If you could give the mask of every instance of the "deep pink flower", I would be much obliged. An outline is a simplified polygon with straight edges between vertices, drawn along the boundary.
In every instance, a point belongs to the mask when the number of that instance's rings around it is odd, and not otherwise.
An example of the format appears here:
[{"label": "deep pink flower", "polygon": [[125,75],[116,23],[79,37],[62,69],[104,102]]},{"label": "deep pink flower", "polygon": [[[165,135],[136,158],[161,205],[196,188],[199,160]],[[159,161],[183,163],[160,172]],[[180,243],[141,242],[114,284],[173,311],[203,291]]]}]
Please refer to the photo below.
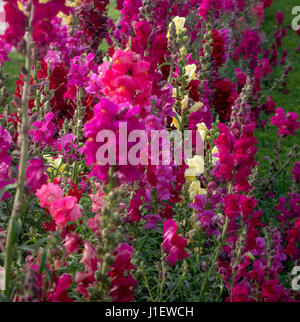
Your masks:
[{"label": "deep pink flower", "polygon": [[299,184],[300,182],[300,161],[296,161],[298,162],[295,162],[292,172],[293,176],[291,177],[295,179],[295,182]]},{"label": "deep pink flower", "polygon": [[[7,131],[0,126],[0,190],[12,182],[9,177],[9,170],[10,164],[12,159],[8,152],[11,147],[12,139],[12,138],[8,131]],[[10,197],[9,193],[5,192],[3,196],[2,195],[2,200],[6,199]]]},{"label": "deep pink flower", "polygon": [[[10,163],[6,163],[2,161],[0,161],[0,190],[5,187],[9,184],[12,183],[12,180],[10,180],[9,175],[9,171]],[[7,192],[5,192],[0,201],[2,201],[6,199],[11,197],[11,195]]]},{"label": "deep pink flower", "polygon": [[162,218],[157,214],[149,214],[144,217],[146,221],[146,223],[144,227],[146,229],[150,229],[148,230],[154,229],[158,229],[157,224],[157,222],[162,221]]},{"label": "deep pink flower", "polygon": [[234,72],[235,76],[237,79],[238,84],[237,87],[237,91],[240,93],[245,84],[246,84],[247,76],[244,72],[242,72],[241,68],[235,68]]},{"label": "deep pink flower", "polygon": [[47,183],[37,190],[35,195],[39,198],[41,205],[41,207],[50,209],[50,208],[55,201],[63,197],[63,190],[59,187],[61,186],[51,183]]},{"label": "deep pink flower", "polygon": [[104,86],[103,90],[104,94],[110,97],[117,103],[129,102],[129,103],[134,105],[138,104],[143,107],[149,103],[149,99],[152,89],[152,84],[149,73],[150,67],[150,63],[139,59],[137,55],[130,51],[124,51],[118,50],[114,53],[112,64],[107,62],[103,63],[99,68],[100,76],[100,81]]},{"label": "deep pink flower", "polygon": [[96,193],[95,194],[91,194],[90,196],[92,200],[93,204],[92,205],[92,211],[95,213],[100,213],[105,203],[104,196],[105,198],[105,195],[102,190],[101,185],[98,183],[95,184],[96,189]]},{"label": "deep pink flower", "polygon": [[0,126],[0,160],[1,162],[10,163],[11,159],[11,158],[8,154],[8,150],[9,150],[11,146],[12,140],[11,136],[8,131],[7,131]]},{"label": "deep pink flower", "polygon": [[148,39],[151,33],[151,28],[152,30],[150,23],[147,21],[138,21],[135,26],[135,36],[132,40],[132,48],[135,52],[140,54],[143,55],[148,43]]},{"label": "deep pink flower", "polygon": [[269,280],[267,281],[266,281],[262,288],[262,297],[263,295],[265,301],[268,302],[285,302],[289,300],[289,297],[287,292],[283,286],[279,285],[279,281],[277,280]]},{"label": "deep pink flower", "polygon": [[261,42],[259,34],[256,30],[249,28],[243,32],[243,35],[241,41],[240,41],[235,53],[235,59],[238,60],[242,57],[245,59],[249,59],[250,61],[250,66],[254,69],[257,64],[258,55],[261,53]]},{"label": "deep pink flower", "polygon": [[75,197],[64,197],[53,202],[53,203],[50,207],[50,211],[53,216],[58,227],[62,228],[68,223],[72,221],[75,221],[82,216],[82,214],[80,209],[77,203],[77,198]]},{"label": "deep pink flower", "polygon": [[135,270],[135,266],[130,262],[130,260],[133,254],[133,247],[126,244],[121,244],[118,249],[118,253],[111,270],[108,275],[112,278],[112,282],[110,288],[110,296],[113,298],[114,302],[128,302],[134,300],[134,290],[137,285],[137,281],[131,276],[130,271]]},{"label": "deep pink flower", "polygon": [[40,189],[43,184],[45,184],[48,179],[48,175],[45,173],[46,169],[46,165],[45,167],[43,160],[41,158],[37,157],[32,159],[28,161],[28,165],[26,171],[26,183],[27,185],[30,189],[33,194],[37,189]]},{"label": "deep pink flower", "polygon": [[240,284],[233,286],[232,295],[232,301],[235,302],[248,302],[252,300],[248,297],[249,295],[249,288],[245,285],[238,285]]},{"label": "deep pink flower", "polygon": [[271,124],[277,126],[278,130],[278,135],[284,136],[285,137],[291,135],[296,135],[296,131],[298,130],[300,126],[300,122],[298,121],[298,117],[297,113],[293,112],[287,112],[285,116],[284,111],[284,109],[279,107],[276,110],[276,111],[274,116],[270,118]]},{"label": "deep pink flower", "polygon": [[47,295],[47,302],[73,302],[74,300],[68,296],[67,289],[71,286],[72,282],[72,278],[71,275],[67,274],[62,274],[59,278],[54,289],[50,290],[50,291]]},{"label": "deep pink flower", "polygon": [[240,212],[239,202],[240,200],[240,195],[237,195],[229,194],[225,196],[224,201],[225,202],[224,209],[225,214],[230,218],[235,218],[239,216]]},{"label": "deep pink flower", "polygon": [[251,278],[252,278],[257,281],[260,285],[263,283],[264,283],[265,279],[264,265],[263,264],[260,260],[256,260],[255,262],[254,260],[253,266]]},{"label": "deep pink flower", "polygon": [[239,206],[241,210],[241,214],[242,213],[244,218],[246,218],[253,214],[253,211],[257,204],[257,202],[254,197],[248,197],[244,195],[240,195],[240,199]]},{"label": "deep pink flower", "polygon": [[16,47],[25,34],[25,28],[27,24],[27,19],[23,12],[19,10],[18,5],[18,1],[16,0],[5,0],[6,4],[4,6],[5,16],[5,20],[8,24],[8,27],[5,32],[4,36],[4,40],[8,43]]},{"label": "deep pink flower", "polygon": [[53,147],[58,147],[58,144],[54,137],[56,126],[53,121],[54,117],[54,113],[47,113],[45,117],[45,121],[38,121],[32,124],[35,129],[30,130],[29,133],[30,137],[42,147],[50,146]]},{"label": "deep pink flower", "polygon": [[297,219],[296,219],[291,229],[287,231],[287,238],[286,236],[287,243],[284,250],[285,253],[294,260],[296,260],[299,258],[300,252],[299,247],[297,246],[300,241],[300,218],[299,218]]},{"label": "deep pink flower", "polygon": [[[83,149],[83,152],[86,156],[87,165],[93,165],[93,174],[101,180],[106,181],[108,180],[108,173],[109,167],[108,160],[102,160],[102,156],[98,157],[97,150],[104,144],[101,142],[97,142],[97,135],[102,130],[111,130],[115,135],[116,140],[110,140],[110,155],[114,157],[113,162],[115,162],[118,167],[119,181],[133,181],[140,178],[144,171],[144,167],[141,167],[129,165],[123,165],[124,161],[128,160],[128,153],[122,152],[120,154],[120,144],[123,144],[127,142],[119,142],[119,126],[120,122],[127,123],[128,134],[133,130],[143,129],[144,127],[142,120],[137,117],[141,110],[139,106],[134,107],[126,103],[118,105],[114,103],[106,98],[102,98],[98,104],[94,108],[94,117],[84,125],[87,140]],[[127,152],[133,144],[129,142]]]},{"label": "deep pink flower", "polygon": [[283,12],[279,11],[276,13],[276,20],[278,25],[282,25],[284,20],[284,16]]},{"label": "deep pink flower", "polygon": [[166,259],[166,261],[169,266],[173,266],[177,261],[190,256],[185,250],[185,248],[187,244],[187,238],[184,238],[176,233],[177,229],[177,225],[176,221],[169,219],[168,219],[164,222],[163,237],[164,239],[161,248],[169,254]]},{"label": "deep pink flower", "polygon": [[88,219],[87,223],[87,227],[91,229],[94,233],[97,236],[101,236],[101,230],[99,224],[101,220],[101,214],[99,213],[92,218]]},{"label": "deep pink flower", "polygon": [[71,66],[70,71],[68,75],[68,86],[72,86],[75,85],[78,87],[83,87],[87,86],[88,80],[89,80],[88,75],[90,72],[97,72],[97,70],[96,66],[94,63],[95,54],[89,53],[88,55],[82,54],[84,55],[74,57],[71,61]]},{"label": "deep pink flower", "polygon": [[76,233],[72,232],[70,233],[68,233],[65,238],[64,246],[68,254],[73,253],[77,251],[79,247],[80,239],[80,235]]},{"label": "deep pink flower", "polygon": [[212,3],[211,0],[203,0],[201,3],[200,7],[199,8],[198,15],[202,17],[205,21],[207,21],[209,13],[209,12],[211,8]]},{"label": "deep pink flower", "polygon": [[270,114],[275,112],[276,104],[273,100],[273,97],[271,96],[269,96],[265,104],[262,107],[264,111],[265,109],[266,114]]},{"label": "deep pink flower", "polygon": [[0,39],[0,67],[5,61],[9,61],[9,59],[8,55],[10,52],[12,48],[11,44],[6,42],[7,41],[3,40],[3,36],[1,36]]},{"label": "deep pink flower", "polygon": [[[65,0],[53,0],[46,3],[40,3],[39,0],[33,0],[34,9],[34,13],[32,21],[33,33],[33,39],[37,46],[37,50],[38,58],[41,59],[46,55],[51,41],[55,40],[56,34],[50,21],[61,11],[66,14],[70,13],[70,8],[65,5]],[[24,36],[26,27],[28,23],[28,19],[20,9],[19,9],[17,0],[4,0],[8,2],[4,7],[6,20],[8,27],[5,32],[4,39],[9,43],[16,47],[17,47]],[[27,4],[22,0],[25,10],[27,9]]]},{"label": "deep pink flower", "polygon": [[80,262],[84,264],[85,269],[89,272],[95,272],[97,268],[97,264],[99,260],[98,257],[96,250],[94,246],[94,245],[87,241],[85,241],[84,244],[84,249],[82,254],[82,258]]},{"label": "deep pink flower", "polygon": [[264,4],[265,9],[266,8],[271,6],[273,1],[274,0],[263,0]]}]

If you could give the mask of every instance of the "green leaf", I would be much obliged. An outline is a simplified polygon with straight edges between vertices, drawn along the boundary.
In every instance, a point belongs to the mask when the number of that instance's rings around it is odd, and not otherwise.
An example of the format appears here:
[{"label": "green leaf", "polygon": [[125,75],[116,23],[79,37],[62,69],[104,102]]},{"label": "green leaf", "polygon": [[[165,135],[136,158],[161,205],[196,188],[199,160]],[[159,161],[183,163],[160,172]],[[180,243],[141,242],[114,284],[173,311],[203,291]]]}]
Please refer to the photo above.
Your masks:
[{"label": "green leaf", "polygon": [[0,302],[9,302],[8,298],[3,294],[0,292]]},{"label": "green leaf", "polygon": [[3,187],[0,191],[0,201],[1,201],[3,196],[5,193],[6,192],[12,189],[16,188],[17,185],[15,183],[13,184],[9,184]]},{"label": "green leaf", "polygon": [[47,255],[47,251],[45,248],[42,254],[39,268],[39,274],[41,274],[44,270],[46,265]]}]

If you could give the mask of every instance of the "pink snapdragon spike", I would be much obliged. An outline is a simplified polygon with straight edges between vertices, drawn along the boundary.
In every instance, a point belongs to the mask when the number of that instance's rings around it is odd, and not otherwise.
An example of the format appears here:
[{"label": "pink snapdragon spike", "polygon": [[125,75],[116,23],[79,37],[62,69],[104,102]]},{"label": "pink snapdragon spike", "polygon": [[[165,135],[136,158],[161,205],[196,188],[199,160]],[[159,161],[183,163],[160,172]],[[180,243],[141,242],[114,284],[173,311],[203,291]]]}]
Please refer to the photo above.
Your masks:
[{"label": "pink snapdragon spike", "polygon": [[187,238],[184,238],[176,233],[177,229],[177,225],[176,221],[169,219],[167,219],[164,223],[163,236],[164,240],[161,246],[162,250],[163,250],[169,254],[166,259],[167,265],[172,266],[176,264],[176,262],[190,256],[185,250],[185,248],[187,244]]},{"label": "pink snapdragon spike", "polygon": [[264,299],[265,302],[284,302],[289,301],[289,296],[287,292],[283,286],[279,285],[278,280],[269,280],[263,285],[262,290],[262,295]]},{"label": "pink snapdragon spike", "polygon": [[279,11],[278,11],[276,15],[276,19],[278,26],[282,25],[284,20],[284,16],[283,12]]},{"label": "pink snapdragon spike", "polygon": [[87,223],[87,227],[91,229],[97,237],[102,235],[101,230],[99,227],[99,224],[101,220],[101,216],[99,213],[92,218],[88,219]]},{"label": "pink snapdragon spike", "polygon": [[55,117],[54,113],[47,113],[45,117],[45,121],[38,121],[33,123],[33,129],[29,131],[30,136],[32,140],[36,142],[43,147],[50,146],[54,148],[58,148],[58,144],[54,137],[56,126],[54,122],[54,117]]},{"label": "pink snapdragon spike", "polygon": [[[9,151],[11,147],[12,142],[12,138],[8,131],[7,131],[0,126],[0,189],[5,188],[8,184],[12,183],[12,181],[9,177],[9,169],[11,162],[12,159],[10,155],[9,156]],[[9,193],[5,192],[2,197],[2,201],[10,197]]]},{"label": "pink snapdragon spike", "polygon": [[127,244],[121,244],[118,249],[118,253],[111,270],[108,275],[112,278],[112,282],[110,288],[110,296],[113,298],[114,302],[129,302],[134,300],[133,293],[134,295],[134,290],[137,285],[137,280],[135,280],[129,272],[136,269],[134,265],[130,261],[132,257],[133,253],[133,247]]},{"label": "pink snapdragon spike", "polygon": [[[87,55],[83,54],[83,55],[75,57],[71,60],[71,66],[70,71],[68,75],[68,85],[71,90],[75,85],[78,89],[80,87],[84,88],[89,86],[89,78],[88,76],[92,71],[93,75],[97,72],[97,69],[95,63],[94,65],[94,60],[95,56],[92,52]],[[67,95],[65,95],[65,98],[72,99],[76,99],[75,95],[77,91],[74,91],[72,96],[71,92],[73,91],[69,90]]]},{"label": "pink snapdragon spike", "polygon": [[114,53],[112,64],[107,62],[106,62],[101,65],[99,70],[100,74],[100,81],[104,87],[103,91],[105,95],[112,98],[117,103],[122,103],[127,102],[131,104],[144,106],[149,103],[149,96],[152,90],[152,84],[149,73],[150,65],[147,61],[141,60],[132,51],[126,51],[118,50]]},{"label": "pink snapdragon spike", "polygon": [[[291,259],[296,260],[298,259],[300,255],[300,251],[298,246],[297,246],[300,241],[300,220],[299,218],[295,220],[291,229],[287,231],[287,242],[286,246],[284,250],[285,254],[291,258]],[[299,214],[299,210],[298,208],[298,212]]]},{"label": "pink snapdragon spike", "polygon": [[216,188],[216,183],[212,182],[207,185],[209,189],[208,194],[201,195],[197,194],[194,201],[190,206],[197,212],[197,216],[203,230],[208,236],[213,235],[217,236],[221,233],[219,228],[221,224],[221,217],[216,215],[215,211],[224,203],[222,196],[222,188]]},{"label": "pink snapdragon spike", "polygon": [[[4,162],[0,161],[0,192],[1,190],[1,189],[5,188],[8,184],[12,183],[12,180],[9,179],[9,169],[10,165]],[[1,201],[3,201],[6,199],[10,198],[12,196],[7,192],[5,192],[2,197]]]},{"label": "pink snapdragon spike", "polygon": [[[238,285],[240,284],[233,286],[232,295],[232,301],[235,302],[253,302],[254,300],[250,298],[249,297],[249,292],[248,285]],[[230,299],[227,299],[227,301],[230,301]]]},{"label": "pink snapdragon spike", "polygon": [[9,61],[9,59],[8,55],[11,51],[12,47],[11,44],[7,43],[4,39],[3,41],[3,36],[1,36],[0,39],[0,66],[3,65],[4,62]]},{"label": "pink snapdragon spike", "polygon": [[52,183],[49,182],[36,191],[36,195],[39,199],[40,201],[41,207],[50,209],[51,205],[57,200],[62,198],[63,196],[63,191],[60,187],[59,185]]},{"label": "pink snapdragon spike", "polygon": [[72,221],[78,221],[76,220],[82,216],[82,215],[81,211],[77,203],[77,198],[75,197],[64,197],[53,202],[53,203],[50,207],[50,211],[54,218],[56,223],[59,228],[64,228],[66,224],[67,224]]},{"label": "pink snapdragon spike", "polygon": [[300,126],[300,122],[298,120],[298,114],[294,112],[288,112],[285,114],[283,108],[278,107],[275,112],[275,115],[270,118],[271,124],[276,126],[278,129],[278,135],[285,137],[291,135],[296,135],[296,131],[298,130]]},{"label": "pink snapdragon spike", "polygon": [[298,185],[300,182],[300,161],[296,161],[298,162],[295,162],[292,172],[293,176],[291,177],[294,178],[295,181]]},{"label": "pink snapdragon spike", "polygon": [[25,33],[25,28],[27,23],[27,19],[23,12],[19,10],[18,4],[18,0],[5,0],[6,4],[5,2],[4,8],[6,21],[8,23],[8,27],[5,32],[4,36],[4,40],[8,43],[16,47],[23,37]]},{"label": "pink snapdragon spike", "polygon": [[266,8],[272,6],[273,0],[263,0],[264,6]]},{"label": "pink snapdragon spike", "polygon": [[70,233],[68,233],[65,238],[64,246],[67,252],[68,253],[70,254],[75,252],[79,249],[80,239],[80,235],[76,233],[72,232]]},{"label": "pink snapdragon spike", "polygon": [[109,141],[111,145],[109,147],[111,154],[115,158],[111,160],[118,166],[120,181],[133,181],[141,178],[144,170],[144,166],[122,165],[127,159],[127,154],[133,143],[128,143],[127,153],[119,153],[120,149],[118,148],[125,142],[120,142],[119,127],[120,122],[127,124],[128,133],[134,130],[139,130],[144,129],[143,121],[136,116],[141,112],[139,106],[132,106],[125,103],[118,105],[106,98],[102,98],[98,104],[94,108],[94,117],[88,122],[84,126],[87,139],[82,153],[86,155],[86,164],[93,167],[93,174],[101,180],[107,183],[108,177],[108,172],[109,166],[106,160],[99,159],[97,152],[103,145],[103,143],[97,141],[97,135],[101,130],[110,131],[115,135],[115,139]]},{"label": "pink snapdragon spike", "polygon": [[42,159],[38,157],[36,158],[31,159],[28,161],[28,165],[26,169],[26,183],[27,185],[30,189],[32,193],[36,192],[36,190],[41,188],[41,186],[45,184],[48,179],[48,175],[46,173],[45,175],[46,167]]},{"label": "pink snapdragon spike", "polygon": [[[34,12],[32,23],[33,31],[32,35],[37,47],[37,57],[40,59],[44,58],[49,48],[50,43],[56,39],[56,34],[51,22],[60,11],[67,15],[70,11],[70,7],[65,6],[65,0],[52,0],[42,4],[39,0],[33,0]],[[5,41],[17,48],[22,46],[22,40],[25,34],[25,30],[28,23],[28,17],[23,13],[28,11],[29,16],[31,8],[25,0],[20,1],[21,5],[23,5],[24,11],[20,10],[17,0],[5,0],[6,4],[4,6],[6,22],[8,23],[8,27],[5,32],[4,37]]]},{"label": "pink snapdragon spike", "polygon": [[4,129],[0,126],[0,161],[6,163],[10,163],[11,159],[11,158],[8,154],[8,150],[9,150],[11,146],[12,140],[11,136],[8,131]]},{"label": "pink snapdragon spike", "polygon": [[102,209],[105,204],[105,195],[102,190],[100,183],[95,183],[96,191],[96,193],[95,194],[91,194],[90,196],[92,200],[93,204],[92,205],[92,212],[96,213],[100,213]]},{"label": "pink snapdragon spike", "polygon": [[148,230],[154,229],[158,229],[157,223],[163,220],[162,219],[158,214],[149,214],[144,217],[146,221],[146,223],[144,227],[146,229],[150,229]]},{"label": "pink snapdragon spike", "polygon": [[70,298],[67,292],[67,289],[71,286],[72,282],[72,276],[68,274],[64,273],[59,278],[54,289],[50,290],[50,291],[47,295],[47,302],[72,302],[75,301],[71,298]]},{"label": "pink snapdragon spike", "polygon": [[225,202],[224,211],[229,218],[233,218],[234,219],[241,215],[241,216],[245,218],[248,218],[253,214],[253,210],[257,204],[257,201],[252,197],[246,197],[245,195],[239,194],[235,195],[229,194],[225,196],[224,200]]},{"label": "pink snapdragon spike", "polygon": [[84,272],[77,272],[75,276],[76,287],[76,291],[87,299],[89,299],[89,295],[88,288],[93,286],[96,282],[95,277],[95,271],[97,270],[99,261],[97,253],[94,246],[89,242],[88,241],[84,241],[84,247],[82,255],[82,258],[80,262],[83,263],[85,270]]}]

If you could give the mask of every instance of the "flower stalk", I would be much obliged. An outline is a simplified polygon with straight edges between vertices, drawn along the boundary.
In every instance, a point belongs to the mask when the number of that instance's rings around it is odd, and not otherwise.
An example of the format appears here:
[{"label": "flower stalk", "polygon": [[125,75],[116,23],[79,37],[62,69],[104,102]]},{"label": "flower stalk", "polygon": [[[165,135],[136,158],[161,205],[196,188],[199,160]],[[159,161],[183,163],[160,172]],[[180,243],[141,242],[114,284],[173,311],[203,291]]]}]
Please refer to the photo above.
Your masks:
[{"label": "flower stalk", "polygon": [[206,290],[209,279],[214,269],[214,267],[216,263],[222,249],[226,235],[228,227],[229,222],[229,218],[227,215],[226,218],[222,233],[218,246],[216,250],[215,255],[213,259],[212,263],[209,270],[207,271],[200,293],[200,298],[201,298],[205,290]]},{"label": "flower stalk", "polygon": [[21,153],[19,165],[19,173],[16,192],[11,215],[9,222],[6,242],[5,261],[4,265],[5,271],[3,285],[4,294],[9,298],[10,297],[12,265],[14,250],[14,246],[17,239],[17,231],[16,226],[21,216],[25,186],[26,173],[26,169],[28,157],[28,145],[29,141],[28,132],[29,128],[28,107],[28,99],[30,86],[31,72],[32,61],[31,58],[31,37],[29,31],[26,43],[26,49],[25,68],[24,83],[22,97],[22,123],[20,133],[21,149]]}]

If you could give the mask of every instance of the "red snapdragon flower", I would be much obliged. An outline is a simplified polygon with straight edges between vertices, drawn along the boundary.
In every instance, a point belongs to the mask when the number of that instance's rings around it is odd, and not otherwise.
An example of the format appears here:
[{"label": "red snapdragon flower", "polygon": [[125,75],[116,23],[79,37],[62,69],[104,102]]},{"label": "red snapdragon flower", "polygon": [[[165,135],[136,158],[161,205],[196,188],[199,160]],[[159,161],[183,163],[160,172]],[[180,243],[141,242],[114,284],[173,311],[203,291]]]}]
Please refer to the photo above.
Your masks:
[{"label": "red snapdragon flower", "polygon": [[184,238],[176,233],[177,229],[177,225],[176,221],[169,219],[168,219],[164,222],[163,237],[164,239],[162,244],[161,247],[164,251],[168,252],[169,254],[166,259],[166,261],[169,266],[173,266],[177,261],[190,256],[185,250],[185,248],[187,244],[187,238]]},{"label": "red snapdragon flower", "polygon": [[110,288],[110,295],[114,300],[114,302],[127,302],[135,300],[133,295],[134,289],[137,285],[137,281],[131,276],[130,271],[135,270],[135,266],[130,262],[133,252],[133,247],[126,244],[121,244],[118,249],[118,253],[111,270],[108,275],[112,278],[112,282]]},{"label": "red snapdragon flower", "polygon": [[276,110],[276,111],[274,116],[270,118],[271,124],[275,125],[278,129],[278,135],[285,137],[291,135],[296,135],[296,131],[298,130],[300,126],[300,122],[298,121],[298,117],[297,113],[293,112],[287,112],[285,116],[285,114],[283,108],[279,107]]}]

